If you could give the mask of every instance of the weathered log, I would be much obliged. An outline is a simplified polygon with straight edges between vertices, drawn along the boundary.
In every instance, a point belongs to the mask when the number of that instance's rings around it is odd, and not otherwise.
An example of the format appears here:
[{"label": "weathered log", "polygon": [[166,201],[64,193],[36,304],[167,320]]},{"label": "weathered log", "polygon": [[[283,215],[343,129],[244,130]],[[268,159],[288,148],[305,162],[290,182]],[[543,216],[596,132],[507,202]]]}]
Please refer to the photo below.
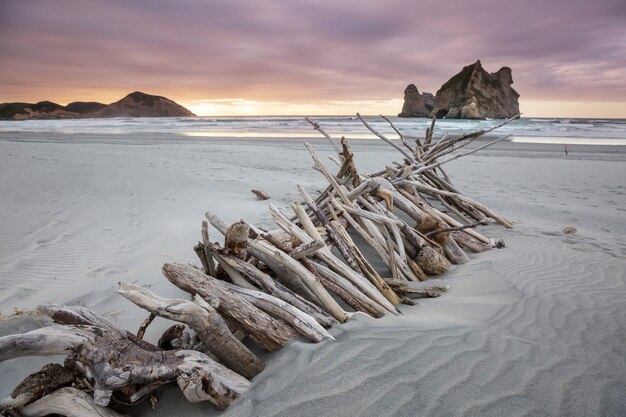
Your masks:
[{"label": "weathered log", "polygon": [[193,302],[181,299],[165,299],[144,288],[128,283],[119,283],[118,292],[131,302],[155,315],[186,324],[195,331],[198,338],[203,342],[203,346],[226,366],[241,375],[249,379],[255,376],[265,368],[263,362],[238,340],[230,331],[226,322],[212,306],[196,296]]},{"label": "weathered log", "polygon": [[61,388],[72,385],[75,379],[75,375],[61,364],[51,363],[44,366],[41,370],[31,374],[19,383],[9,396],[0,401],[0,411],[10,408],[20,408],[32,402]]},{"label": "weathered log", "polygon": [[388,279],[386,281],[395,291],[404,296],[411,296],[415,295],[434,298],[439,297],[444,293],[449,291],[449,286],[445,284],[435,283],[431,281],[420,283],[414,283],[408,284],[402,281]]},{"label": "weathered log", "polygon": [[200,260],[202,265],[203,270],[205,274],[210,275],[210,270],[208,262],[206,255],[205,248],[204,244],[202,242],[198,242],[194,247],[194,251]]},{"label": "weathered log", "polygon": [[42,417],[54,414],[69,417],[122,417],[122,415],[109,408],[96,404],[93,398],[85,392],[71,387],[65,387],[43,397],[19,410],[19,414],[23,417]]},{"label": "weathered log", "polygon": [[337,303],[324,288],[317,277],[299,262],[280,250],[262,241],[256,241],[249,244],[256,250],[255,255],[279,275],[285,276],[287,273],[292,278],[297,277],[307,288],[322,304],[328,313],[340,322],[346,322],[349,318],[346,313]]},{"label": "weathered log", "polygon": [[312,256],[319,250],[326,247],[324,242],[321,240],[314,240],[307,243],[304,243],[294,249],[290,256],[295,259],[299,259],[305,257]]},{"label": "weathered log", "polygon": [[276,318],[280,319],[291,326],[301,335],[317,343],[326,338],[334,339],[313,317],[302,311],[290,304],[274,296],[258,291],[245,289],[238,286],[226,283],[227,288],[239,295],[261,310]]},{"label": "weathered log", "polygon": [[323,211],[319,209],[319,208],[315,202],[302,186],[298,185],[298,188],[305,202],[321,223],[326,229],[330,238],[334,243],[341,254],[351,268],[357,272],[362,272],[351,250],[347,247],[346,243],[338,233],[337,230],[330,225],[330,221]]},{"label": "weathered log", "polygon": [[[364,277],[350,268],[339,260],[328,248],[324,248],[316,253],[317,257],[325,262],[335,271],[349,280],[369,297],[374,301],[393,314],[397,314],[393,304],[371,283]],[[295,202],[292,206],[294,210],[310,239],[319,239],[320,237],[311,220],[303,209],[299,203]],[[277,210],[272,210],[272,214],[277,218],[281,213]],[[391,293],[394,301],[399,302],[395,294]],[[281,221],[289,221],[284,216]]]},{"label": "weathered log", "polygon": [[190,265],[178,264],[166,264],[162,268],[163,275],[177,287],[192,294],[197,294],[206,300],[216,298],[220,301],[217,309],[220,313],[231,318],[256,342],[269,351],[275,351],[286,345],[292,336],[292,332],[289,327],[258,309],[244,299],[228,290],[222,281],[201,273]]},{"label": "weathered log", "polygon": [[187,350],[149,352],[119,333],[104,328],[88,326],[55,325],[34,330],[20,335],[11,335],[0,338],[0,361],[26,356],[69,355],[89,368],[95,380],[94,403],[105,407],[109,402],[113,390],[132,385],[152,385],[176,380],[186,398],[192,402],[209,400],[220,409],[224,409],[242,393],[247,390],[250,384],[246,379],[199,352]]},{"label": "weathered log", "polygon": [[69,306],[54,304],[46,304],[38,306],[37,311],[41,314],[46,315],[52,318],[56,323],[68,325],[88,325],[106,329],[120,336],[126,338],[140,347],[147,350],[154,351],[160,351],[161,349],[153,344],[148,342],[125,330],[114,324],[92,310],[79,306]]},{"label": "weathered log", "polygon": [[[240,272],[233,268],[228,264],[224,262],[224,257],[228,257],[231,255],[227,255],[225,250],[220,250],[219,245],[215,243],[211,245],[211,252],[216,260],[217,260],[218,264],[226,273],[229,276],[233,283],[241,287],[253,290],[257,290],[257,288],[249,282],[247,280]],[[242,257],[238,256],[235,258],[241,259]]]},{"label": "weathered log", "polygon": [[329,315],[315,304],[311,303],[273,279],[268,275],[258,269],[253,265],[237,258],[231,257],[223,257],[223,261],[240,272],[266,292],[292,305],[302,311],[314,317],[317,322],[323,326],[328,327],[336,323],[333,317]]},{"label": "weathered log", "polygon": [[[316,296],[296,273],[288,266],[281,263],[273,253],[274,251],[269,246],[269,254],[267,249],[260,246],[259,242],[251,241],[249,250],[250,254],[264,263],[276,273],[280,281],[287,287],[307,300],[323,307],[322,303]],[[211,225],[217,229],[221,233],[225,235],[228,229],[227,225],[215,215],[206,211],[205,216]],[[346,315],[343,320],[348,320]]]},{"label": "weathered log", "polygon": [[356,311],[360,311],[377,318],[381,317],[388,311],[381,306],[362,292],[351,282],[331,269],[319,263],[315,265],[320,274],[325,280],[329,281],[334,285],[330,287],[333,292]]}]

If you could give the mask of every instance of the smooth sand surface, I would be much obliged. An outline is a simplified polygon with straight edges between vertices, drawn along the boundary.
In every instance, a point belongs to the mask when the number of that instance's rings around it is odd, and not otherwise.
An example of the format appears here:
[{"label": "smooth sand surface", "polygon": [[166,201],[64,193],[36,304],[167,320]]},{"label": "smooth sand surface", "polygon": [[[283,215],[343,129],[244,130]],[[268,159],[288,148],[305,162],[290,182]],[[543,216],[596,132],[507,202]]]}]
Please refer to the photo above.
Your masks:
[{"label": "smooth sand surface", "polygon": [[[570,146],[567,159],[559,146],[509,143],[453,162],[447,168],[457,186],[517,223],[511,232],[491,225],[483,232],[506,239],[507,248],[473,256],[471,263],[454,268],[443,277],[452,290],[439,299],[421,299],[416,307],[402,306],[402,315],[375,320],[362,317],[330,330],[337,340],[313,344],[300,339],[278,353],[264,355],[268,368],[253,380],[252,389],[221,416],[623,416],[626,412],[626,160],[624,147]],[[325,184],[322,175],[310,169],[312,163],[300,139],[284,140],[193,139],[96,137],[44,138],[3,133],[0,139],[0,310],[6,317],[16,308],[27,310],[43,302],[82,303],[134,332],[147,314],[113,292],[117,281],[137,281],[166,297],[182,294],[160,275],[163,262],[197,262],[191,246],[200,238],[200,223],[207,208],[231,222],[240,218],[269,225],[268,202],[257,201],[249,191],[253,187],[270,193],[273,203],[285,208],[297,196],[296,183],[314,192]],[[144,406],[134,410],[133,415],[160,416],[187,415],[219,415],[210,404],[187,404],[175,385],[162,389],[157,413]],[[357,166],[366,173],[380,168],[397,157],[392,148],[375,141],[353,141]],[[20,380],[52,358],[25,358],[0,363],[0,397],[7,395]],[[0,321],[0,334],[23,331],[36,325],[30,318],[20,317]],[[145,336],[154,342],[169,322],[157,319]],[[321,154],[329,154],[331,147],[321,140],[311,140]],[[579,229],[573,236],[559,233],[567,225]]]}]

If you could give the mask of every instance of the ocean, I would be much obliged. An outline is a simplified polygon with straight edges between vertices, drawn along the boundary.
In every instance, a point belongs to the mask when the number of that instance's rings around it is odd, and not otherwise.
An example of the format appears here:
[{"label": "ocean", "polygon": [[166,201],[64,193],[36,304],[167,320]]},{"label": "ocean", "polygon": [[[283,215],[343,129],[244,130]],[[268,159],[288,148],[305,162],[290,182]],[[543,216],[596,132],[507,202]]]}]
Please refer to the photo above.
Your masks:
[{"label": "ocean", "polygon": [[[102,134],[109,135],[151,135],[196,138],[226,137],[241,138],[302,138],[319,136],[305,120],[303,116],[270,116],[214,117],[204,116],[192,118],[131,118],[7,121],[0,121],[0,134],[5,137],[13,133],[50,133],[50,136]],[[497,130],[496,135],[514,135],[509,139],[514,142],[589,145],[626,145],[626,119],[585,119],[521,118]],[[374,137],[355,116],[316,116],[312,118],[334,137],[345,136],[350,139],[369,139]],[[435,137],[446,135],[457,135],[481,129],[487,129],[499,124],[501,120],[452,120],[440,119],[436,123]],[[406,137],[422,137],[431,120],[424,118],[404,118],[390,117],[392,121]],[[391,138],[398,137],[384,120],[376,116],[367,116],[366,120],[377,130]]]}]

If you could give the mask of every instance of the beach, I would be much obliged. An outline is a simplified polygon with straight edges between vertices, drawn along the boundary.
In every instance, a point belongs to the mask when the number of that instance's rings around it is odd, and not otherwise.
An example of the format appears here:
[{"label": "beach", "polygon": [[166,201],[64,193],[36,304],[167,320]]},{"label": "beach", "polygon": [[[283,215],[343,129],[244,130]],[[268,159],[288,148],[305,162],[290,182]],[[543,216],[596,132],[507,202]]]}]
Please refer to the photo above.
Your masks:
[{"label": "beach", "polygon": [[[278,353],[262,355],[268,367],[252,381],[252,388],[224,412],[217,412],[209,403],[189,404],[174,384],[162,389],[156,413],[145,403],[132,415],[313,416],[621,416],[626,408],[626,145],[569,145],[567,157],[561,144],[503,142],[451,163],[447,169],[458,187],[515,223],[512,231],[493,224],[482,229],[485,234],[504,239],[507,247],[472,256],[470,263],[454,267],[440,278],[450,285],[450,292],[438,299],[420,299],[417,306],[401,306],[401,316],[376,319],[359,317],[329,330],[337,340],[312,344],[300,338]],[[290,137],[230,138],[148,132],[87,134],[81,131],[55,134],[36,131],[0,131],[0,313],[0,336],[31,328],[38,324],[23,315],[9,316],[47,302],[85,305],[134,333],[147,314],[114,292],[118,281],[136,282],[165,297],[187,296],[160,275],[163,262],[198,262],[193,249],[205,211],[210,210],[229,223],[244,218],[260,226],[271,224],[266,202],[257,200],[250,189],[267,191],[273,204],[283,208],[298,198],[297,183],[314,192],[324,188],[325,178],[313,170],[303,142],[310,142],[326,162],[332,148],[323,138]],[[399,156],[388,144],[369,139],[350,140],[357,164],[364,172],[376,171]],[[23,358],[0,363],[0,397],[7,396],[18,382],[52,358]],[[149,327],[145,338],[154,342],[171,323],[159,318]],[[576,234],[562,234],[562,228],[576,227]]]}]

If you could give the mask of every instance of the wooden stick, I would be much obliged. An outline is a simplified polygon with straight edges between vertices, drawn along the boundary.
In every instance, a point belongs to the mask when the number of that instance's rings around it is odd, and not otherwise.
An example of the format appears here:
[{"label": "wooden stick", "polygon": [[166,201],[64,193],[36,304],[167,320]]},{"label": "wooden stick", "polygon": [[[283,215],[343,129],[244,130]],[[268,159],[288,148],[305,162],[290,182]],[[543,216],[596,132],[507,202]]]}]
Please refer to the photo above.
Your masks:
[{"label": "wooden stick", "polygon": [[330,135],[325,132],[320,126],[317,122],[312,121],[309,117],[305,117],[305,119],[308,123],[312,125],[314,129],[320,133],[331,143],[335,150],[338,156],[341,156],[341,152],[339,148]]},{"label": "wooden stick", "polygon": [[203,247],[205,254],[207,264],[208,268],[208,274],[215,277],[216,275],[216,269],[211,250],[209,237],[208,230],[208,222],[204,219],[202,222],[202,237]]},{"label": "wooden stick", "polygon": [[374,129],[367,123],[359,113],[356,113],[357,116],[361,121],[367,129],[368,129],[375,135],[393,147],[405,156],[410,162],[415,162],[415,159],[412,153],[407,152],[406,150],[394,143],[385,136]]}]

